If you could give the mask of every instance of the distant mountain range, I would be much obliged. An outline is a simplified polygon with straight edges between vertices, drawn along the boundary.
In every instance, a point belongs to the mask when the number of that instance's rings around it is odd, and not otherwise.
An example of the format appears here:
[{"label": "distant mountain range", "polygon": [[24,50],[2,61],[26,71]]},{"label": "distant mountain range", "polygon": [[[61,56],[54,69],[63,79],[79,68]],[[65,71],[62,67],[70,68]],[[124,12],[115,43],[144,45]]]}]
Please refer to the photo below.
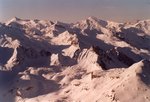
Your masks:
[{"label": "distant mountain range", "polygon": [[84,20],[74,23],[69,24],[56,21],[57,22],[42,20],[24,20],[16,17],[5,23],[0,23],[0,98],[0,102],[150,102],[150,31],[150,20],[137,21],[136,23],[119,23],[111,21],[105,21],[94,17],[90,17]]}]

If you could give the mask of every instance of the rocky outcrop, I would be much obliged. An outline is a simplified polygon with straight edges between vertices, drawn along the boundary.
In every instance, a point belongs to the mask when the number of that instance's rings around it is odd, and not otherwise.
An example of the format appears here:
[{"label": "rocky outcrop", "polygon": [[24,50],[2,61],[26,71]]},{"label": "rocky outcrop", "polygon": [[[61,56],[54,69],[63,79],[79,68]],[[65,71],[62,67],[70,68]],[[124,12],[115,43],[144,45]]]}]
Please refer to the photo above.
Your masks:
[{"label": "rocky outcrop", "polygon": [[[6,65],[6,67],[11,68],[15,66],[24,64],[25,62],[27,64],[27,61],[28,63],[29,65],[28,65],[26,66],[30,66],[31,63],[32,65],[36,60],[39,61],[37,60],[43,57],[47,57],[50,58],[51,54],[51,52],[43,50],[39,51],[36,50],[32,48],[27,48],[23,46],[19,45],[21,46],[19,46],[16,48],[15,48],[13,53],[11,57],[8,61]],[[32,62],[29,62],[28,61],[30,60]]]}]

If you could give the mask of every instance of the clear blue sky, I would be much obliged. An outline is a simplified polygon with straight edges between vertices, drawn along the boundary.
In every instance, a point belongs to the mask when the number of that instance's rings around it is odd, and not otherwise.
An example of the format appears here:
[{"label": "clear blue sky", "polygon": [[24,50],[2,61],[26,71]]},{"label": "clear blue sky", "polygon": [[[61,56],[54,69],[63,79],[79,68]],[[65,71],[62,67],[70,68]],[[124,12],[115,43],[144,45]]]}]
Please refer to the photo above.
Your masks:
[{"label": "clear blue sky", "polygon": [[87,18],[89,16],[94,16],[103,19],[117,21],[122,22],[126,21],[130,21],[138,19],[150,19],[150,0],[0,0],[0,21],[5,21],[11,19],[11,18],[16,16],[17,17],[31,19],[37,18],[38,19],[57,20],[67,22],[72,22],[79,21],[79,20]]}]

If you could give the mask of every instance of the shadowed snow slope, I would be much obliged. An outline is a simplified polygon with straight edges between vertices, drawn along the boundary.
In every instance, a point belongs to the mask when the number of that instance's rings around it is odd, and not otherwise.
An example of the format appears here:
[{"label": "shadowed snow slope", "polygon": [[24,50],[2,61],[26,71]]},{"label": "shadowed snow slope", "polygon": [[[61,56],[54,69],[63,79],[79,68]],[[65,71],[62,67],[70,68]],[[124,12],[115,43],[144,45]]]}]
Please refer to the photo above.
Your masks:
[{"label": "shadowed snow slope", "polygon": [[90,17],[74,24],[68,24],[60,22],[55,22],[43,20],[24,20],[16,17],[5,23],[0,23],[0,102],[150,102],[150,53],[150,20],[139,21],[135,23],[120,23],[101,20],[94,17]]}]

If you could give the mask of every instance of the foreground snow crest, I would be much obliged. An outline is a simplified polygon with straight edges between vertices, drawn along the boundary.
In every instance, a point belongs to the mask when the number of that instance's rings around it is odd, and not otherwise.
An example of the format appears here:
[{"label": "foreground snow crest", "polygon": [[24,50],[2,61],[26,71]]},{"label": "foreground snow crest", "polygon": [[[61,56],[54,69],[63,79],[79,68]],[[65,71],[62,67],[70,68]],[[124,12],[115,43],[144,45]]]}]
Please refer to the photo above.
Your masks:
[{"label": "foreground snow crest", "polygon": [[43,20],[24,20],[16,17],[5,23],[0,24],[0,98],[0,102],[71,102],[150,102],[150,27],[150,20],[139,21],[135,23],[119,23],[110,21],[106,21],[93,17],[81,21],[74,24],[70,24],[59,22],[55,22]]}]

